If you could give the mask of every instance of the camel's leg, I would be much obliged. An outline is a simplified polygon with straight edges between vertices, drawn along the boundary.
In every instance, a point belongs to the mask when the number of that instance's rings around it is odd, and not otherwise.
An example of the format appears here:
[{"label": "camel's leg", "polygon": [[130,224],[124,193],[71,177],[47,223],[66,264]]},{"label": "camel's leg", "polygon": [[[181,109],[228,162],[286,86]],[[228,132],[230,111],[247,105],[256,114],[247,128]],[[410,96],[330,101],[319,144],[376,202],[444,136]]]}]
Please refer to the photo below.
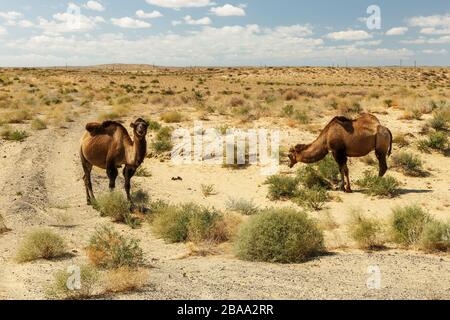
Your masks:
[{"label": "camel's leg", "polygon": [[112,192],[115,188],[115,185],[118,174],[118,170],[115,164],[113,163],[111,163],[107,165],[107,173],[109,180],[109,187]]},{"label": "camel's leg", "polygon": [[91,205],[94,199],[95,202],[95,197],[93,192],[91,178],[91,173],[93,166],[86,160],[84,156],[81,151],[80,155],[81,157],[82,166],[85,174],[84,175],[83,180],[85,185],[86,191],[87,201],[87,205]]},{"label": "camel's leg", "polygon": [[347,185],[345,191],[347,193],[352,193],[351,185],[349,175],[349,169],[347,163],[347,157],[345,163],[344,167],[344,171],[346,179]]},{"label": "camel's leg", "polygon": [[136,171],[136,169],[132,167],[128,166],[125,166],[123,173],[125,180],[125,189],[127,196],[128,201],[132,203],[132,200],[130,192],[131,188],[131,179],[134,175]]},{"label": "camel's leg", "polygon": [[387,155],[382,152],[376,151],[376,156],[379,162],[379,176],[382,177],[385,175],[388,169],[387,163],[386,156]]},{"label": "camel's leg", "polygon": [[341,177],[341,181],[340,186],[339,185],[341,191],[345,191],[345,175],[344,164],[346,160],[344,160],[345,158],[345,153],[339,152],[333,152],[333,156],[339,167]]}]

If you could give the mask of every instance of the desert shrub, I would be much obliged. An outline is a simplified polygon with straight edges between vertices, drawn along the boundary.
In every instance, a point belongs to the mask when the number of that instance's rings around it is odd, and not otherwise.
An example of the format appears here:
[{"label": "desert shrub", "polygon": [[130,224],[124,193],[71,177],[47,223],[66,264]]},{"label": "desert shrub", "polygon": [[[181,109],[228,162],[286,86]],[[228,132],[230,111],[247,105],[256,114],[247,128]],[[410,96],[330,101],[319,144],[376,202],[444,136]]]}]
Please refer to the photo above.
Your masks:
[{"label": "desert shrub", "polygon": [[400,152],[400,153],[393,155],[392,159],[393,165],[403,171],[406,175],[415,177],[419,177],[426,176],[426,172],[424,170],[422,166],[422,162],[419,157],[410,153],[406,152]]},{"label": "desert shrub", "polygon": [[379,221],[374,218],[369,217],[365,215],[358,211],[353,211],[350,218],[348,222],[348,231],[351,239],[355,241],[360,249],[370,250],[382,248],[384,244],[384,235],[383,224]]},{"label": "desert shrub", "polygon": [[332,156],[333,155],[327,155],[324,159],[319,162],[315,164],[315,166],[322,177],[332,183],[338,183],[339,181],[340,170],[338,165]]},{"label": "desert shrub", "polygon": [[437,252],[441,251],[444,252],[449,251],[450,247],[450,224],[437,221],[431,221],[426,224],[423,230],[420,241],[420,247],[424,250],[430,252]]},{"label": "desert shrub", "polygon": [[148,125],[148,129],[152,131],[156,131],[160,130],[162,126],[156,121],[151,120],[147,120]]},{"label": "desert shrub", "polygon": [[404,147],[409,145],[409,143],[407,139],[406,138],[406,134],[402,133],[401,133],[394,135],[393,143],[401,147]]},{"label": "desert shrub", "polygon": [[418,144],[418,148],[419,150],[425,152],[429,152],[431,148],[432,149],[439,151],[446,151],[448,148],[448,137],[446,132],[438,131],[437,131],[430,134],[427,139],[425,139],[419,140]]},{"label": "desert shrub", "polygon": [[245,102],[245,100],[240,97],[232,97],[230,101],[230,104],[232,107],[236,107],[243,106]]},{"label": "desert shrub", "polygon": [[406,246],[414,245],[418,243],[421,238],[424,228],[431,220],[430,215],[420,207],[416,205],[412,205],[404,207],[399,207],[393,210],[392,216],[390,222],[392,239],[397,243]]},{"label": "desert shrub", "polygon": [[256,214],[259,210],[258,206],[255,205],[253,201],[246,200],[241,198],[237,199],[238,198],[229,198],[226,204],[226,208],[231,211],[240,213],[241,214],[248,216]]},{"label": "desert shrub", "polygon": [[326,179],[324,177],[317,169],[312,166],[307,166],[300,169],[297,176],[300,182],[304,187],[309,189],[314,188],[331,189],[331,185],[329,181]]},{"label": "desert shrub", "polygon": [[298,204],[308,209],[318,211],[322,210],[327,202],[331,199],[328,193],[324,188],[314,186],[311,188],[304,188],[299,190],[296,196],[294,201]]},{"label": "desert shrub", "polygon": [[14,131],[7,127],[4,127],[0,134],[3,139],[10,141],[14,141],[21,142],[23,141],[29,136],[27,132],[26,131],[14,130]]},{"label": "desert shrub", "polygon": [[138,190],[134,191],[133,191],[131,195],[132,199],[134,204],[138,206],[143,207],[148,205],[150,201],[150,198],[149,193],[141,189]]},{"label": "desert shrub", "polygon": [[89,259],[95,266],[106,269],[114,269],[122,267],[137,268],[141,266],[144,261],[143,256],[143,252],[139,245],[139,240],[124,237],[110,227],[104,226],[97,228],[90,240],[89,245],[87,248],[87,254]]},{"label": "desert shrub", "polygon": [[4,119],[5,119],[7,123],[13,123],[15,124],[22,123],[26,120],[31,120],[31,116],[30,112],[24,109],[20,110],[18,110],[12,111],[8,113],[4,114]]},{"label": "desert shrub", "polygon": [[17,253],[16,260],[21,263],[41,259],[47,259],[47,260],[64,256],[66,253],[66,247],[63,238],[51,230],[47,229],[38,229],[29,233],[22,242]]},{"label": "desert shrub", "polygon": [[96,200],[94,204],[94,208],[99,211],[102,217],[108,217],[112,218],[114,222],[124,223],[128,225],[133,228],[140,227],[140,220],[133,216],[130,211],[130,205],[126,198],[122,193],[118,191],[113,192],[107,192],[99,196]]},{"label": "desert shrub", "polygon": [[287,199],[291,198],[295,196],[298,189],[299,180],[296,178],[285,176],[279,175],[275,175],[268,178],[265,183],[269,185],[269,198],[273,200]]},{"label": "desert shrub", "polygon": [[369,171],[366,171],[363,178],[356,181],[357,185],[366,189],[362,192],[375,196],[392,198],[398,195],[400,183],[394,178],[390,176],[381,177]]},{"label": "desert shrub", "polygon": [[146,168],[142,166],[140,167],[136,170],[135,175],[137,177],[150,177],[152,176],[151,172],[146,169]]},{"label": "desert shrub", "polygon": [[441,131],[446,129],[448,125],[449,120],[447,115],[445,112],[441,111],[434,113],[433,118],[429,121],[429,125],[434,129],[437,131]]},{"label": "desert shrub", "polygon": [[282,109],[282,116],[287,117],[292,117],[294,114],[295,109],[293,105],[289,104],[290,105],[285,105]]},{"label": "desert shrub", "polygon": [[158,211],[153,221],[153,228],[158,235],[165,240],[171,243],[185,242],[187,241],[200,242],[204,241],[221,242],[228,240],[217,226],[223,219],[223,214],[216,210],[204,207],[191,203],[176,206],[170,205]]},{"label": "desert shrub", "polygon": [[172,151],[173,145],[171,140],[172,136],[172,128],[168,127],[162,127],[158,132],[156,138],[156,140],[152,142],[151,146],[154,151],[158,154],[162,154],[163,153]]},{"label": "desert shrub", "polygon": [[296,211],[295,209],[267,209],[260,214],[253,216],[241,226],[235,244],[235,251],[238,257],[245,260],[286,263],[295,263],[302,262],[319,254],[324,250],[323,234],[316,225],[305,213]]},{"label": "desert shrub", "polygon": [[105,276],[105,291],[108,293],[123,293],[135,291],[141,289],[147,285],[149,277],[149,272],[146,270],[141,268],[133,269],[126,267],[119,267],[121,268],[109,270]]},{"label": "desert shrub", "polygon": [[47,128],[47,126],[46,122],[38,118],[35,118],[31,123],[31,128],[34,130],[43,130]]},{"label": "desert shrub", "polygon": [[307,112],[308,111],[302,110],[296,110],[293,116],[291,117],[299,123],[302,124],[309,124],[310,122],[310,118]]},{"label": "desert shrub", "polygon": [[179,112],[175,111],[168,111],[170,112],[166,112],[161,115],[161,120],[167,123],[177,123],[182,122],[184,117],[182,116],[184,115]]},{"label": "desert shrub", "polygon": [[206,184],[202,184],[201,187],[201,189],[203,196],[208,197],[217,194],[215,190],[215,186],[211,184],[207,185]]},{"label": "desert shrub", "polygon": [[47,298],[51,299],[62,300],[76,300],[87,299],[91,298],[95,295],[95,291],[100,277],[99,272],[92,266],[85,265],[80,267],[80,288],[73,287],[71,290],[68,286],[69,278],[74,275],[69,272],[65,271],[61,271],[57,272],[54,276],[54,281],[52,285],[46,290],[46,294]]}]

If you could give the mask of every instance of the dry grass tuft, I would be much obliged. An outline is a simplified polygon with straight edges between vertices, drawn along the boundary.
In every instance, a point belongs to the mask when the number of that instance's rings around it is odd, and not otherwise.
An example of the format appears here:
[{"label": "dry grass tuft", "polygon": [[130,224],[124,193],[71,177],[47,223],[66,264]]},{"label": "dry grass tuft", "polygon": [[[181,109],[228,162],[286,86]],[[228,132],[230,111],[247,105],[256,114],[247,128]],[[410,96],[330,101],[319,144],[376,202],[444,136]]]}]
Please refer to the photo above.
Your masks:
[{"label": "dry grass tuft", "polygon": [[134,269],[126,267],[121,267],[117,269],[108,270],[105,276],[105,293],[124,293],[136,291],[140,290],[144,288],[148,285],[149,277],[149,272],[147,269],[139,268]]},{"label": "dry grass tuft", "polygon": [[51,230],[49,229],[38,229],[29,233],[22,242],[20,246],[17,254],[16,259],[19,263],[27,262],[40,259],[46,259],[48,260],[61,257],[66,255],[66,247],[63,238]]}]

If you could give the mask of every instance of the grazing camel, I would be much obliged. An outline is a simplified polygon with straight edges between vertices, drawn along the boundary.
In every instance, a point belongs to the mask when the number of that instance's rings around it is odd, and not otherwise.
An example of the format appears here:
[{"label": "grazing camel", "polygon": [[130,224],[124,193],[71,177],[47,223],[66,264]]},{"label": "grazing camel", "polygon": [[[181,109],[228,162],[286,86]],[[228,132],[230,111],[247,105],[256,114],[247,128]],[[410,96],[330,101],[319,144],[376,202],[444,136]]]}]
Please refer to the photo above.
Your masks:
[{"label": "grazing camel", "polygon": [[127,195],[128,201],[132,202],[130,191],[131,186],[130,181],[137,169],[143,162],[146,156],[147,148],[146,136],[147,134],[148,124],[144,119],[139,119],[130,125],[134,132],[133,141],[124,126],[117,122],[111,121],[106,121],[102,123],[89,123],[86,127],[87,132],[84,135],[81,141],[81,148],[80,152],[81,160],[85,175],[83,179],[86,187],[87,201],[88,205],[92,204],[95,198],[92,188],[91,177],[91,173],[93,166],[95,166],[106,170],[109,180],[109,186],[110,190],[115,189],[115,182],[118,175],[118,169],[125,165],[123,172],[125,180],[125,190]]},{"label": "grazing camel", "polygon": [[[386,158],[391,155],[393,138],[391,131],[387,128],[381,125],[379,120],[374,116],[369,114],[365,114],[355,120],[351,120],[344,117],[335,117],[325,128],[317,139],[312,144],[306,145],[300,144],[291,149],[289,156],[291,169],[299,162],[306,163],[315,163],[325,158],[328,153],[332,152],[334,158],[338,164],[342,178],[341,189],[348,193],[352,192],[350,184],[349,171],[347,164],[348,157],[364,157],[374,150],[379,162],[379,177],[384,176],[388,168]],[[344,180],[344,175],[346,179],[346,187]]]}]

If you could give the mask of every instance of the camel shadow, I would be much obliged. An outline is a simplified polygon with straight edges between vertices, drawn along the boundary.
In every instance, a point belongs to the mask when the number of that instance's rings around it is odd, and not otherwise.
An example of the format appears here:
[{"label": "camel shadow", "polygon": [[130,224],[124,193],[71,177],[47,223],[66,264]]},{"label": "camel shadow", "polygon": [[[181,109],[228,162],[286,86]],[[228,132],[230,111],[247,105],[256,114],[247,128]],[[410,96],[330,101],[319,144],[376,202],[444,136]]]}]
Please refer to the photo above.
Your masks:
[{"label": "camel shadow", "polygon": [[432,193],[433,191],[434,190],[414,189],[399,189],[398,192],[399,195],[414,194],[423,194]]}]

